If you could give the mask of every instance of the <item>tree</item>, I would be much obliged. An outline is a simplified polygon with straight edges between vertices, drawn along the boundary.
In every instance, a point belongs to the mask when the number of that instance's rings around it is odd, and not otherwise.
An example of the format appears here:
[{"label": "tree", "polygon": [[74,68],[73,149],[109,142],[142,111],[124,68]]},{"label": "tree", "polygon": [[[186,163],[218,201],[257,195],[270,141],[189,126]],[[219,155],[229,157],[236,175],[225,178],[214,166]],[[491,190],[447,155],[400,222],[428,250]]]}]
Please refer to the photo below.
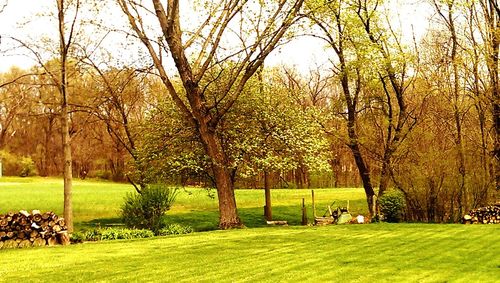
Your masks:
[{"label": "tree", "polygon": [[[224,229],[243,226],[238,214],[234,194],[234,186],[226,154],[220,142],[218,130],[220,121],[232,107],[244,89],[247,82],[256,72],[270,53],[280,44],[288,29],[297,19],[303,0],[289,1],[262,1],[258,4],[247,1],[206,1],[207,13],[206,20],[196,28],[188,32],[181,29],[180,0],[170,0],[166,2],[166,9],[160,0],[152,0],[148,9],[140,3],[124,0],[119,0],[118,4],[126,16],[133,31],[148,50],[154,65],[174,102],[199,137],[205,153],[210,159],[211,168],[218,194],[220,218],[219,228]],[[162,60],[162,48],[168,51],[174,61],[176,69],[182,83],[185,100],[175,87]],[[155,19],[161,31],[161,38],[153,37],[147,31],[144,23],[146,19],[140,12],[154,11]],[[241,45],[234,48],[225,42],[236,28],[236,39],[241,40]],[[205,91],[209,85],[216,85],[218,90],[211,98],[207,97]],[[225,80],[209,76],[215,72],[219,72]],[[156,40],[160,40],[158,51]]]},{"label": "tree", "polygon": [[485,43],[486,62],[490,83],[489,88],[490,98],[492,102],[494,127],[495,131],[494,148],[495,180],[497,193],[500,189],[500,80],[499,76],[500,50],[500,8],[497,0],[480,0],[479,4],[481,8],[483,16],[486,21],[485,29],[482,35]]},{"label": "tree", "polygon": [[[68,106],[68,78],[67,67],[70,49],[74,39],[74,34],[80,7],[80,0],[76,0],[75,2],[62,0],[57,0],[57,12],[59,36],[59,41],[60,69],[59,78],[57,78],[59,93],[61,97],[61,125],[64,161],[63,165],[64,187],[64,216],[69,232],[73,232],[73,219],[72,196],[72,163],[71,146],[70,125],[70,120]],[[69,30],[66,26],[66,15],[68,6],[74,4],[74,16],[70,24]]]},{"label": "tree", "polygon": [[28,91],[30,87],[26,82],[29,77],[24,75],[23,71],[17,68],[12,68],[9,72],[0,77],[4,82],[0,87],[0,150],[4,148],[7,142],[8,135],[12,133],[11,129],[16,119],[29,102],[29,96]]},{"label": "tree", "polygon": [[5,1],[0,2],[0,13],[2,13],[4,11],[8,4],[8,0],[3,0]]},{"label": "tree", "polygon": [[464,211],[467,211],[468,204],[467,195],[466,176],[467,174],[466,169],[464,148],[463,141],[463,123],[462,119],[464,110],[462,108],[463,95],[461,92],[462,79],[459,72],[460,64],[460,50],[459,36],[456,29],[456,12],[455,1],[449,1],[445,2],[436,0],[432,1],[436,11],[448,30],[451,45],[451,49],[445,54],[449,57],[442,60],[451,66],[451,70],[446,66],[442,66],[440,72],[446,72],[449,83],[439,86],[441,90],[445,91],[444,95],[446,96],[453,107],[453,114],[455,130],[456,133],[454,139],[457,153],[458,165],[457,167],[460,177],[458,185],[458,198],[459,214],[462,215]]},{"label": "tree", "polygon": [[[342,99],[345,104],[346,113],[340,116],[345,119],[347,126],[348,140],[346,143],[352,154],[359,172],[365,192],[369,213],[374,216],[374,200],[375,192],[373,188],[370,171],[368,167],[366,159],[360,147],[360,140],[358,130],[358,117],[360,112],[360,108],[362,89],[362,76],[361,63],[364,59],[362,53],[357,52],[356,33],[359,33],[357,29],[360,23],[354,20],[350,8],[350,2],[346,1],[330,2],[325,4],[312,1],[308,7],[311,12],[308,16],[319,29],[321,33],[315,36],[324,40],[330,48],[334,51],[337,58],[330,60],[334,65],[333,72],[341,86],[342,95]],[[349,56],[352,52],[355,56]],[[333,133],[329,128],[327,131]]]},{"label": "tree", "polygon": [[370,1],[364,1],[359,0],[355,1],[353,7],[365,33],[372,46],[371,53],[376,59],[379,80],[382,85],[382,89],[384,96],[379,100],[383,103],[382,108],[385,113],[386,125],[385,139],[383,142],[383,153],[381,157],[382,168],[381,169],[378,196],[379,199],[388,188],[392,176],[393,158],[408,136],[417,123],[417,118],[414,113],[416,109],[410,109],[407,102],[408,88],[414,80],[415,75],[409,75],[409,70],[418,73],[418,66],[412,65],[412,55],[405,51],[403,45],[389,23],[387,28],[381,25],[379,17],[381,16],[378,10],[383,1],[376,0]]}]

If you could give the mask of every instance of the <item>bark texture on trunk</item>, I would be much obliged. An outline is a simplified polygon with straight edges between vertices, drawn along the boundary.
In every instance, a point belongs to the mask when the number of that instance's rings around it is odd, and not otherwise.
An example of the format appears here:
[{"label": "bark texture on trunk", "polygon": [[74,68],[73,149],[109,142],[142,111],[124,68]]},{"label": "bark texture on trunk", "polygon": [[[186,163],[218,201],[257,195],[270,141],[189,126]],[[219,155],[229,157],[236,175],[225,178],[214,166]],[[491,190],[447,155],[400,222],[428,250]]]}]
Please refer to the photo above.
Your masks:
[{"label": "bark texture on trunk", "polygon": [[[219,63],[218,52],[222,47],[221,43],[224,36],[230,28],[233,19],[243,15],[242,11],[247,5],[247,1],[222,1],[204,25],[190,39],[185,42],[182,41],[187,35],[183,33],[180,24],[180,2],[176,0],[161,1],[157,0],[151,0],[158,23],[161,28],[168,50],[174,62],[187,98],[186,102],[173,84],[162,62],[162,51],[156,51],[156,42],[152,41],[144,28],[139,10],[146,10],[142,4],[127,0],[117,1],[139,39],[146,47],[165,87],[178,108],[189,122],[203,145],[206,154],[210,159],[212,172],[219,198],[220,228],[224,229],[243,226],[237,212],[234,191],[234,182],[229,161],[222,147],[218,130],[218,124],[231,109],[245,88],[247,82],[263,64],[265,59],[278,45],[288,29],[296,20],[304,1],[302,0],[276,2],[275,11],[269,18],[264,21],[266,26],[260,31],[260,25],[256,31],[256,36],[250,44],[244,46],[254,46],[247,51],[243,59],[234,60],[230,57]],[[231,69],[225,79],[210,79],[209,84],[221,83],[216,91],[215,102],[206,99],[207,89],[206,80],[212,70],[230,60]],[[186,50],[196,39],[201,39],[205,42],[194,62],[188,60]],[[201,35],[203,30],[208,30],[206,34]]]},{"label": "bark texture on trunk", "polygon": [[[59,50],[60,54],[60,73],[59,90],[61,97],[61,125],[63,149],[63,165],[64,187],[64,215],[69,233],[73,232],[73,220],[72,197],[72,166],[71,143],[71,139],[69,131],[70,125],[70,120],[68,108],[67,77],[67,62],[72,36],[74,25],[74,21],[67,41],[66,37],[65,16],[66,9],[64,0],[57,0],[59,36],[59,42],[60,46]],[[76,8],[78,12],[79,0],[76,3]]]},{"label": "bark texture on trunk", "polygon": [[359,174],[361,178],[366,197],[368,209],[371,216],[375,216],[374,205],[374,199],[375,193],[372,184],[369,169],[365,161],[357,143],[349,145],[357,166]]},{"label": "bark texture on trunk", "polygon": [[264,173],[264,180],[265,200],[265,208],[264,215],[267,221],[272,221],[272,211],[271,194],[271,190],[269,184],[269,174],[266,170]]},{"label": "bark texture on trunk", "polygon": [[211,165],[216,185],[219,205],[219,228],[224,229],[236,228],[243,227],[243,224],[238,215],[234,190],[234,183],[231,177],[231,173],[227,165],[228,163],[224,153],[216,137],[216,133],[206,125],[200,124],[200,135],[202,142],[211,161]]},{"label": "bark texture on trunk", "polygon": [[67,224],[68,232],[73,232],[73,219],[72,196],[72,161],[71,144],[69,130],[69,120],[67,108],[67,105],[63,105],[61,114],[62,132],[63,148],[64,162],[63,164],[64,168],[63,172],[64,178],[64,217]]}]

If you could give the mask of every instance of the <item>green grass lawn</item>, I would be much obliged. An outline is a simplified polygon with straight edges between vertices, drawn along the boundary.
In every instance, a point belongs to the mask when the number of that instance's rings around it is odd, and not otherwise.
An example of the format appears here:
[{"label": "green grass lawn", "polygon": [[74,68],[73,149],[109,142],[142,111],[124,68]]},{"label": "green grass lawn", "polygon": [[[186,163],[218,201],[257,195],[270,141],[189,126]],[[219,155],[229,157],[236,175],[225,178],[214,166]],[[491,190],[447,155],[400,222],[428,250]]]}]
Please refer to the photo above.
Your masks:
[{"label": "green grass lawn", "polygon": [[[295,226],[283,227],[265,227],[263,216],[263,190],[237,190],[236,195],[240,214],[248,228],[228,231],[208,231],[179,236],[159,237],[148,239],[87,243],[69,246],[0,250],[0,282],[45,282],[50,281],[79,282],[265,282],[500,282],[500,225],[386,224],[352,225],[335,225],[324,227]],[[126,193],[133,192],[131,185],[92,181],[75,181],[74,188],[75,220],[77,229],[119,222],[119,208]],[[0,178],[0,213],[22,209],[52,210],[62,214],[62,183],[61,179],[29,178]],[[198,231],[217,229],[217,199],[208,198],[206,190],[190,188],[181,191],[173,209],[167,213],[169,221],[192,226]],[[286,220],[293,225],[300,223],[302,198],[306,198],[311,219],[310,190],[273,190],[273,212],[275,219]],[[345,206],[348,199],[353,214],[365,212],[364,192],[360,189],[328,189],[315,191],[318,204],[317,213],[322,215],[328,204]]]},{"label": "green grass lawn", "polygon": [[139,281],[152,282],[497,282],[500,278],[500,238],[498,225],[488,225],[369,224],[320,227],[276,227],[194,233],[189,235],[164,237],[138,240],[89,243],[64,247],[0,250],[0,281],[7,282],[29,281],[34,282],[60,281],[65,282],[135,282]]},{"label": "green grass lawn", "polygon": [[[120,207],[126,194],[134,192],[132,185],[89,180],[74,180],[73,201],[75,226],[77,230],[88,228],[97,225],[106,225],[119,223]],[[38,209],[44,211],[50,210],[62,216],[63,206],[63,184],[61,179],[51,178],[25,178],[5,177],[0,179],[0,214],[12,211]],[[216,196],[216,192],[198,188],[181,189],[173,208],[168,213],[168,222],[182,224],[191,226],[198,231],[212,230],[217,228],[218,222],[218,200],[208,195]],[[311,190],[280,190],[272,190],[273,214],[275,220],[285,220],[294,225],[300,224],[302,198],[305,198],[308,209],[308,215],[312,222]],[[339,206],[346,206],[348,199],[352,214],[366,213],[366,207],[363,189],[322,189],[315,191],[318,215],[323,215],[330,204],[335,201],[334,207]],[[263,190],[236,190],[238,208],[241,217],[247,227],[262,227],[266,225],[263,217],[264,195]]]}]

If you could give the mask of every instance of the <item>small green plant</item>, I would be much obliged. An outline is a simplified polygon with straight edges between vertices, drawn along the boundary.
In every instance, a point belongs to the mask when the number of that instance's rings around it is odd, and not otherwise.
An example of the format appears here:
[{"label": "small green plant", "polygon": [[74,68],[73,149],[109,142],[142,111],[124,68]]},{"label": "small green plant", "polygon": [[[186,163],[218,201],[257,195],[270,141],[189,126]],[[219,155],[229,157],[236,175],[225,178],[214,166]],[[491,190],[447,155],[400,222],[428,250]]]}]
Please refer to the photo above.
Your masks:
[{"label": "small green plant", "polygon": [[104,231],[103,229],[101,236],[101,240],[111,240],[124,239],[128,239],[147,238],[154,237],[154,233],[152,231],[144,229],[105,229]]},{"label": "small green plant", "polygon": [[157,235],[162,236],[173,235],[188,234],[193,232],[193,228],[189,226],[186,226],[178,224],[174,223],[176,224],[171,224],[164,228],[160,229],[157,233]]},{"label": "small green plant", "polygon": [[109,228],[101,229],[97,228],[83,232],[79,232],[73,233],[71,237],[71,241],[75,243],[79,243],[85,241],[96,241],[107,240],[128,239],[147,238],[154,237],[154,233],[152,231],[144,229],[133,229],[113,228]]},{"label": "small green plant", "polygon": [[71,234],[70,239],[71,243],[80,243],[84,241],[85,241],[85,233],[79,232],[75,232]]},{"label": "small green plant", "polygon": [[21,170],[19,174],[20,177],[27,177],[36,176],[37,174],[37,172],[35,164],[33,160],[29,157],[22,157],[20,161],[21,169]]},{"label": "small green plant", "polygon": [[392,190],[387,192],[379,199],[380,211],[383,215],[383,219],[387,222],[401,222],[403,218],[403,214],[405,205],[405,201],[404,196],[400,191]]},{"label": "small green plant", "polygon": [[11,176],[28,177],[37,175],[37,170],[34,162],[31,157],[24,157],[16,155],[7,151],[3,150],[4,151],[0,151],[0,159],[2,159],[3,167],[3,174],[7,176]]},{"label": "small green plant", "polygon": [[141,194],[135,193],[128,194],[122,207],[122,217],[123,221],[128,228],[145,229],[149,229],[156,233],[158,231],[163,227],[163,223],[162,219],[167,211],[170,209],[174,202],[177,195],[177,189],[168,187],[162,184],[157,184],[155,185],[149,185],[144,189],[142,190]]}]

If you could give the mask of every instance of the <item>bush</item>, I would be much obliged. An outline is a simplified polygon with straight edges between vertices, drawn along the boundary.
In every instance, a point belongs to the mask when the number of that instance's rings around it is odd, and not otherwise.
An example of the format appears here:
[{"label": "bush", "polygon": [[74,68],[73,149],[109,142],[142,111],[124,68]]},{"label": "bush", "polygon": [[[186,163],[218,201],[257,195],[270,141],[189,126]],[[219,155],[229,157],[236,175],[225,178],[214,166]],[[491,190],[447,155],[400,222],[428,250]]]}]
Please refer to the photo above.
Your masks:
[{"label": "bush", "polygon": [[158,231],[163,227],[162,219],[166,212],[170,209],[174,202],[177,194],[177,189],[170,188],[163,185],[158,184],[156,185],[149,185],[144,189],[143,189],[141,194],[135,193],[128,194],[122,207],[122,217],[123,221],[128,228],[147,229],[151,230],[156,233]]},{"label": "bush", "polygon": [[27,177],[36,176],[37,174],[37,172],[35,164],[33,160],[29,157],[22,157],[20,160],[21,169],[19,175],[21,177]]},{"label": "bush", "polygon": [[403,218],[403,213],[405,205],[405,201],[404,196],[400,191],[393,190],[387,192],[379,199],[380,211],[384,218],[383,219],[387,222],[400,222]]},{"label": "bush", "polygon": [[161,229],[157,232],[157,235],[162,236],[173,235],[188,234],[193,232],[193,228],[189,226],[185,226],[178,224],[171,224],[166,227]]},{"label": "bush", "polygon": [[24,177],[33,176],[37,175],[37,172],[35,164],[31,157],[21,157],[7,151],[0,151],[0,159],[2,159],[3,175],[8,176],[17,176]]},{"label": "bush", "polygon": [[105,229],[104,231],[103,229],[101,236],[101,240],[109,240],[126,239],[147,238],[154,237],[154,233],[152,231],[144,229]]},{"label": "bush", "polygon": [[104,228],[106,229],[95,229],[84,232],[77,232],[72,234],[71,238],[72,242],[93,241],[107,240],[128,239],[147,238],[154,237],[154,233],[150,230],[140,229]]},{"label": "bush", "polygon": [[110,171],[104,170],[96,170],[93,175],[95,175],[95,177],[104,180],[111,180],[112,178],[112,173]]}]

